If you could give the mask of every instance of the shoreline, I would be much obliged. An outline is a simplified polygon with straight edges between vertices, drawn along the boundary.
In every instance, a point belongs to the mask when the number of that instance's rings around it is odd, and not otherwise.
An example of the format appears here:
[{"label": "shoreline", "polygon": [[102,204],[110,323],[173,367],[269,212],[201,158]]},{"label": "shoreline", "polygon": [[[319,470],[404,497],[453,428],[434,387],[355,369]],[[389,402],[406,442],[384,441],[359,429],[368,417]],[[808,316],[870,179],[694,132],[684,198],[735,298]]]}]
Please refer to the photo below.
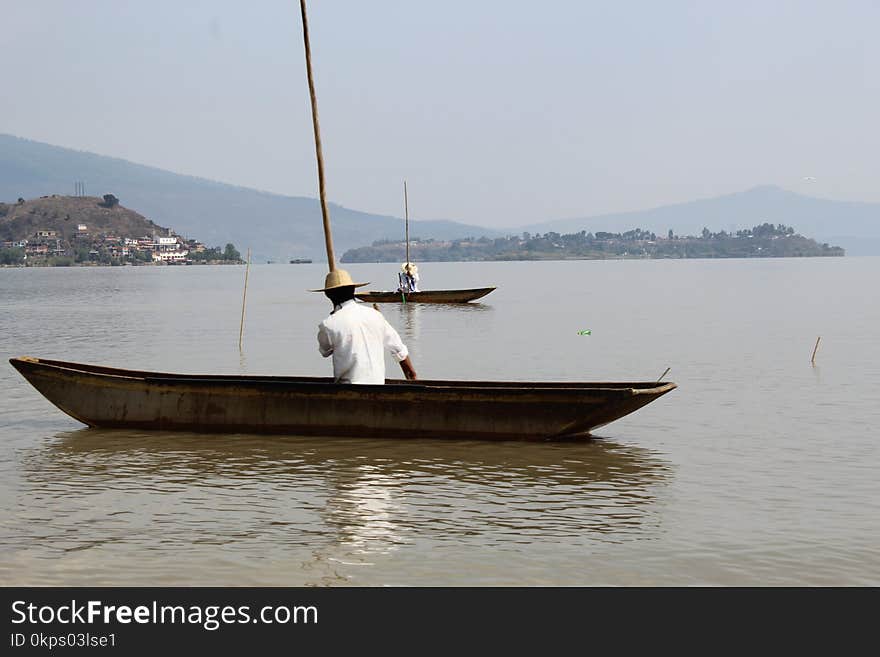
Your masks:
[{"label": "shoreline", "polygon": [[[858,255],[850,256],[838,254],[821,255],[782,256],[778,255],[760,256],[734,256],[672,257],[649,257],[627,256],[596,258],[535,258],[478,260],[474,259],[448,260],[420,260],[424,264],[465,263],[539,262],[584,262],[607,261],[666,261],[735,260],[788,260],[858,258],[863,257],[880,257],[876,255]],[[218,262],[201,262],[189,264],[155,264],[151,263],[137,264],[128,263],[116,265],[79,263],[67,265],[54,265],[44,264],[34,265],[0,264],[0,269],[50,269],[83,268],[156,267],[163,268],[167,267],[182,268],[193,266],[218,265],[228,266],[247,264],[243,262],[216,261]],[[384,260],[380,261],[359,261],[353,262],[341,261],[340,264],[356,265],[395,264],[397,260]],[[264,263],[250,263],[254,266]],[[265,263],[275,265],[284,263]]]}]

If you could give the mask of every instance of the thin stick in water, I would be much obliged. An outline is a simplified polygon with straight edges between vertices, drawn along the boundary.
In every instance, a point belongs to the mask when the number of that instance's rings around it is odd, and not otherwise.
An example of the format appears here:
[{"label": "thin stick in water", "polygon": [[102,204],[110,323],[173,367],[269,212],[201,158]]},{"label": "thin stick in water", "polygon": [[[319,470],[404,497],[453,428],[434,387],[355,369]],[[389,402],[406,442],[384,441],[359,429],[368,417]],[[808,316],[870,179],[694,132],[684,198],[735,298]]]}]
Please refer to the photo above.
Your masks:
[{"label": "thin stick in water", "polygon": [[658,384],[660,382],[670,370],[672,368],[668,367],[666,369],[657,380]]},{"label": "thin stick in water", "polygon": [[239,340],[239,350],[242,351],[243,329],[245,314],[246,297],[250,262],[251,258],[251,253],[250,248],[248,248],[247,255],[246,270],[243,295],[241,316]]},{"label": "thin stick in water", "polygon": [[819,336],[816,341],[813,352],[812,351],[811,364],[815,366],[815,359],[821,336]]}]

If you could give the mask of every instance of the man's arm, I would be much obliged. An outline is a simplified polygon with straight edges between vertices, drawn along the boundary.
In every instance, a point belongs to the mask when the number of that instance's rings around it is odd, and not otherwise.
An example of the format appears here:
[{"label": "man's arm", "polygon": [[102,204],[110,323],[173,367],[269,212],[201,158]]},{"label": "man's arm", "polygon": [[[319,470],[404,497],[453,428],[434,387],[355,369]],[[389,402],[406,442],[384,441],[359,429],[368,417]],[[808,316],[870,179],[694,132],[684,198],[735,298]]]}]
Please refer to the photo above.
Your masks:
[{"label": "man's arm", "polygon": [[327,330],[323,324],[319,324],[318,336],[317,336],[320,354],[324,357],[330,356],[334,351],[331,339]]},{"label": "man's arm", "polygon": [[408,356],[403,360],[399,362],[400,366],[407,380],[416,380],[417,376],[409,356]]},{"label": "man's arm", "polygon": [[383,318],[385,325],[385,347],[388,348],[394,358],[398,361],[406,379],[409,380],[416,380],[417,376],[411,361],[407,347],[404,345],[399,335],[391,325]]}]

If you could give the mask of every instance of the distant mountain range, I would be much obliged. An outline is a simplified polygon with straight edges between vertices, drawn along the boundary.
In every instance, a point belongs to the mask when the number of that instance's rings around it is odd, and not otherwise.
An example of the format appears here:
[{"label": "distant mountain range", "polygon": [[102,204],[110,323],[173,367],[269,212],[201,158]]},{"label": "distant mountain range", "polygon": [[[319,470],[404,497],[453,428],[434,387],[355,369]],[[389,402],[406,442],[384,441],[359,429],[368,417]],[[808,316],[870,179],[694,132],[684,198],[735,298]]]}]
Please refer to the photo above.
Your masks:
[{"label": "distant mountain range", "polygon": [[[116,194],[122,204],[185,236],[196,237],[211,246],[232,242],[240,249],[253,248],[255,260],[307,257],[319,260],[324,256],[319,204],[316,199],[278,195],[174,173],[121,160],[0,134],[0,201],[10,202],[52,194],[71,194],[75,181],[84,181],[89,195]],[[413,221],[409,232],[415,237],[445,240],[468,237],[496,237],[525,231],[571,233],[583,230],[619,232],[640,228],[664,234],[671,228],[678,235],[699,234],[705,226],[713,231],[750,227],[767,222],[792,226],[802,235],[844,247],[848,255],[880,254],[880,204],[816,199],[771,186],[760,186],[742,192],[646,210],[554,221],[507,229],[494,229],[450,221]],[[400,239],[404,230],[401,217],[377,215],[330,205],[337,254],[384,239]]]},{"label": "distant mountain range", "polygon": [[[115,194],[123,205],[184,236],[196,238],[211,246],[232,242],[241,250],[252,248],[255,260],[306,257],[322,260],[324,247],[320,208],[317,199],[284,196],[173,173],[123,160],[54,146],[0,133],[0,202],[15,203],[19,197],[26,199],[55,194],[72,194],[76,180],[84,182],[88,195]],[[334,245],[340,256],[345,250],[381,239],[400,239],[405,232],[402,218],[360,212],[331,204]],[[411,221],[410,232],[413,236],[447,239],[476,235],[500,235],[501,231],[442,220],[438,221]]]}]

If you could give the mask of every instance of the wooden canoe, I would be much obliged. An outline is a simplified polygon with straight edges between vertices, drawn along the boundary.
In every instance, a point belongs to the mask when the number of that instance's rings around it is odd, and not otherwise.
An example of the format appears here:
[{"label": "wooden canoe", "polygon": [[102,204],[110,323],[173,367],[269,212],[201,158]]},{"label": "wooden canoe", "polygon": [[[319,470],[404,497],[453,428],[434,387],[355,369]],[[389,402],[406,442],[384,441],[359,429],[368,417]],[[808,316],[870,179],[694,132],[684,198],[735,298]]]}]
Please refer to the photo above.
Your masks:
[{"label": "wooden canoe", "polygon": [[11,364],[54,405],[75,419],[92,427],[190,431],[210,433],[244,433],[403,438],[434,437],[496,439],[551,439],[589,436],[590,431],[634,411],[677,387],[674,383],[640,382],[631,383],[410,381],[391,380],[385,385],[338,384],[327,378],[307,377],[196,375],[138,371],[27,357],[9,359]]},{"label": "wooden canoe", "polygon": [[438,303],[442,304],[465,303],[484,297],[497,288],[494,287],[453,290],[432,290],[407,293],[384,291],[371,291],[354,294],[358,299],[368,302],[395,302],[400,303],[404,301],[408,303]]}]

